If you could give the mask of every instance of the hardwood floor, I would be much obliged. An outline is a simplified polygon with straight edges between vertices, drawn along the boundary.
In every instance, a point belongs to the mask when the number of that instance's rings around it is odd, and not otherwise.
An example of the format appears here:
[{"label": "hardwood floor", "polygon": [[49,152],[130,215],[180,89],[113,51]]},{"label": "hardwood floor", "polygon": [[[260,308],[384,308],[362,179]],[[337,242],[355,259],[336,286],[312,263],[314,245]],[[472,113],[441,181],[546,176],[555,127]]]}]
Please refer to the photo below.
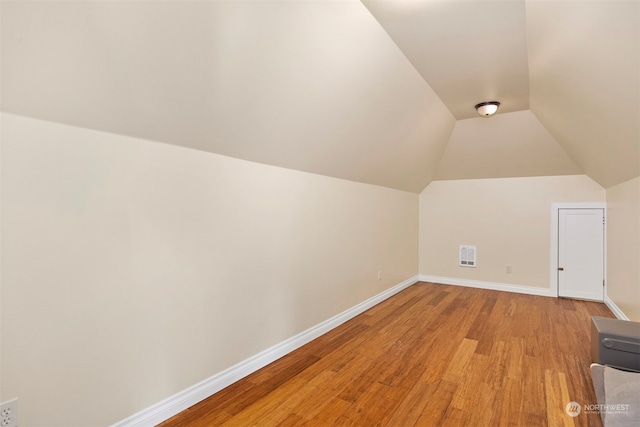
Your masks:
[{"label": "hardwood floor", "polygon": [[566,426],[601,426],[599,414],[581,412],[575,419],[565,413],[566,404],[574,400],[581,405],[597,403],[590,379],[590,319],[592,315],[615,317],[603,303],[534,296],[429,283],[418,283],[326,334],[161,424],[162,427],[195,426]]}]

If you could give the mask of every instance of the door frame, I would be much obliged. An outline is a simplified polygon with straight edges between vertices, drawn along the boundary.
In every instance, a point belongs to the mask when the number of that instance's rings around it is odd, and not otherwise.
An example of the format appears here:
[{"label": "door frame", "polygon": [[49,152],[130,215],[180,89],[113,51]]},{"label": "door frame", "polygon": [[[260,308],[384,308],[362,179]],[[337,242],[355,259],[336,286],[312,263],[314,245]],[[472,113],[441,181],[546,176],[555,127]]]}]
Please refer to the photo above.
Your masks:
[{"label": "door frame", "polygon": [[607,274],[607,206],[606,202],[588,202],[584,203],[551,203],[551,222],[550,245],[550,296],[557,298],[559,293],[558,284],[558,256],[559,234],[559,209],[603,209],[605,225],[603,231],[603,272],[605,280],[603,299],[606,300],[607,292],[607,284],[606,280]]}]

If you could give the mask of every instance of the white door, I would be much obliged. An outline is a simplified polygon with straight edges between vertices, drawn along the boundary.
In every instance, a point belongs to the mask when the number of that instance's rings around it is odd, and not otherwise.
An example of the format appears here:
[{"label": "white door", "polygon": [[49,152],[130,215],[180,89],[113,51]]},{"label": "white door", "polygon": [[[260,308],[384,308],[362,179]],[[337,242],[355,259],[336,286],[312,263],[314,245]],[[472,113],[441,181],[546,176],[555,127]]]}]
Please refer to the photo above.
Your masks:
[{"label": "white door", "polygon": [[558,219],[558,292],[558,296],[603,301],[604,297],[604,209],[560,209]]}]

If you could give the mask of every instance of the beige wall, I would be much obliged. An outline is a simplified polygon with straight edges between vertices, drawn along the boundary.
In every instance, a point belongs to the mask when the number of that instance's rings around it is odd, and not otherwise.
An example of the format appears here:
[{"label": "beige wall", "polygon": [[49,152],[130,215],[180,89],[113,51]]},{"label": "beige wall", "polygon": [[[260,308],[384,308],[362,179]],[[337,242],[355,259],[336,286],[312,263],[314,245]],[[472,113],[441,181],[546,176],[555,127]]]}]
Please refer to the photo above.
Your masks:
[{"label": "beige wall", "polygon": [[607,225],[607,295],[623,312],[630,320],[640,321],[640,177],[639,177],[606,189],[608,211]]},{"label": "beige wall", "polygon": [[[551,204],[555,202],[605,202],[605,190],[586,175],[442,181],[433,181],[420,195],[420,274],[503,284],[545,288],[549,288],[550,260],[550,228]],[[477,268],[458,267],[458,249],[460,244],[477,245]],[[506,265],[512,266],[512,273],[506,273]]]},{"label": "beige wall", "polygon": [[[400,191],[268,166],[178,147],[8,115],[2,115],[2,356],[1,400],[19,396],[21,425],[103,425],[114,423],[227,368],[417,274],[418,270],[418,195]],[[382,281],[377,280],[377,270],[382,270]]]}]

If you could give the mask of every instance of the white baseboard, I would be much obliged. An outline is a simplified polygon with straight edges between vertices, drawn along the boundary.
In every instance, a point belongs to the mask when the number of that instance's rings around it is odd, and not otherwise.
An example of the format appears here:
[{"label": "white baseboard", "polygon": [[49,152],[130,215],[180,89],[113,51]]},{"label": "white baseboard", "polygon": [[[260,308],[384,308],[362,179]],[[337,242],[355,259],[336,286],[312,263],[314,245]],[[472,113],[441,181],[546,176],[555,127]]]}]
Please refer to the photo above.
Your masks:
[{"label": "white baseboard", "polygon": [[360,303],[341,313],[263,351],[217,374],[123,420],[112,425],[112,427],[152,427],[168,419],[191,406],[203,400],[239,380],[333,329],[338,326],[412,285],[418,281],[418,275],[395,286]]},{"label": "white baseboard", "polygon": [[613,312],[617,319],[624,320],[630,320],[616,304],[607,296],[605,296],[605,300],[604,301],[608,308]]},{"label": "white baseboard", "polygon": [[[550,289],[532,287],[508,284],[496,283],[453,278],[427,275],[418,275],[420,281],[436,283],[494,290],[542,296],[555,297]],[[604,302],[617,318],[623,320],[630,320],[618,306],[607,296],[605,296]]]},{"label": "white baseboard", "polygon": [[422,281],[436,283],[469,287],[517,293],[551,297],[551,290],[547,288],[541,288],[509,284],[489,282],[480,281],[465,279],[461,279],[438,276],[426,275],[420,275],[418,280]]}]

